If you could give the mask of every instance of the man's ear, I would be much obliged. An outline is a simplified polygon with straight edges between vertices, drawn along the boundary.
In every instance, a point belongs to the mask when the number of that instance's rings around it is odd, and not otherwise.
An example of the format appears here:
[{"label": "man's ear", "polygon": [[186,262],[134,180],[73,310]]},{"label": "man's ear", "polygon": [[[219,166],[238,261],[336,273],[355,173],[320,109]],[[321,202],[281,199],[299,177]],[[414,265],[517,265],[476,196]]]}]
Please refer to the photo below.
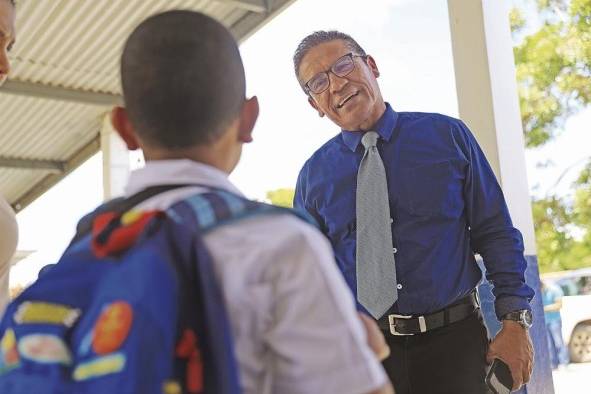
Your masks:
[{"label": "man's ear", "polygon": [[322,117],[326,116],[325,115],[324,112],[320,109],[316,102],[312,97],[308,96],[308,101],[311,106],[317,111],[319,116]]},{"label": "man's ear", "polygon": [[243,143],[249,143],[253,141],[252,133],[257,120],[259,115],[259,106],[258,99],[255,95],[252,98],[245,100],[241,110],[239,126],[239,141]]},{"label": "man's ear", "polygon": [[367,55],[366,59],[366,63],[372,72],[372,73],[376,79],[377,78],[381,75],[380,74],[377,64],[375,60],[371,55]]},{"label": "man's ear", "polygon": [[133,126],[130,121],[126,109],[123,107],[117,106],[112,109],[111,114],[111,122],[113,127],[121,138],[125,143],[127,147],[130,151],[136,150],[140,148],[139,141],[137,137]]}]

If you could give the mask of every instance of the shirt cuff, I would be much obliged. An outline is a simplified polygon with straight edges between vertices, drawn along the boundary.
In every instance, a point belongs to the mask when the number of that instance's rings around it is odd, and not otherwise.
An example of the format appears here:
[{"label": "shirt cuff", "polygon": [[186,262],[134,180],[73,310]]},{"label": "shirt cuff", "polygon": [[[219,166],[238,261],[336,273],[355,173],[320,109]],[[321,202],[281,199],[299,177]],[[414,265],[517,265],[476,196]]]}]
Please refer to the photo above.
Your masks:
[{"label": "shirt cuff", "polygon": [[531,311],[531,307],[526,297],[512,296],[505,296],[496,300],[495,301],[495,309],[496,315],[499,321],[501,321],[502,317],[508,313],[520,310],[527,310]]}]

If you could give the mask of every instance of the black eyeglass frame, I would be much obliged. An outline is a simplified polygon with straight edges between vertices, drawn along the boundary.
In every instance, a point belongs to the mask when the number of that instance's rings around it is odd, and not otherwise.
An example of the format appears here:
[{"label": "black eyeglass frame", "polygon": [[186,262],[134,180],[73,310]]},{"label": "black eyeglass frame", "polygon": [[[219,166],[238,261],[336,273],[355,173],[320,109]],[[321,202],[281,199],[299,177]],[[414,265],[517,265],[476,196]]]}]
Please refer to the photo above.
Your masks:
[{"label": "black eyeglass frame", "polygon": [[[350,52],[338,58],[331,66],[328,70],[320,72],[316,74],[305,83],[303,87],[306,94],[310,96],[312,92],[317,95],[321,94],[327,90],[330,86],[330,81],[329,72],[333,73],[337,77],[341,78],[345,77],[355,70],[355,63],[354,58],[357,57],[363,58],[365,61],[369,55],[361,55]],[[333,68],[339,61],[347,56],[352,60],[353,68],[348,72],[346,74],[340,75],[334,72]],[[327,87],[321,91],[317,92],[312,91],[309,86],[309,83],[314,79],[321,74],[326,74],[328,82]]]}]

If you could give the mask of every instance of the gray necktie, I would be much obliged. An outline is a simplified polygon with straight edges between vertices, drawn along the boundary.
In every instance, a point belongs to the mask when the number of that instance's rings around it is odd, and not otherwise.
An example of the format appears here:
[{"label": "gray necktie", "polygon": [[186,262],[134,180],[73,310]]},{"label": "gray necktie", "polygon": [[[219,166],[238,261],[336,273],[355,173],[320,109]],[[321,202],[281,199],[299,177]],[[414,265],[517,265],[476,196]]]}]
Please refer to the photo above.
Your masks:
[{"label": "gray necktie", "polygon": [[357,232],[356,255],[357,294],[359,302],[377,319],[383,316],[398,298],[394,255],[393,250],[387,181],[384,166],[376,146],[378,134],[372,130],[364,134],[361,141],[365,148],[365,152],[360,164],[357,177],[356,208]]}]

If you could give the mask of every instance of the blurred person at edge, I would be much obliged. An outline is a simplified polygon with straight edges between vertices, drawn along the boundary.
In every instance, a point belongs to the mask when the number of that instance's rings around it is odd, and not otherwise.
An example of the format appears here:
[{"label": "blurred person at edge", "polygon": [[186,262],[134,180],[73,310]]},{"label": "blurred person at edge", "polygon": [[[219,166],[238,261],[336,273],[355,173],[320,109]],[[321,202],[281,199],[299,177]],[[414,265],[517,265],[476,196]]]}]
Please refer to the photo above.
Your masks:
[{"label": "blurred person at edge", "polygon": [[550,282],[541,281],[542,298],[544,309],[545,322],[552,369],[569,364],[569,357],[568,350],[564,342],[562,334],[562,323],[561,314],[563,291],[559,286]]},{"label": "blurred person at edge", "polygon": [[[16,249],[18,237],[18,229],[14,211],[0,194],[0,316],[1,316],[8,301],[9,297],[9,279],[10,261]],[[0,0],[0,86],[5,82],[10,68],[10,64],[8,54],[15,42],[15,5],[13,0]]]}]

